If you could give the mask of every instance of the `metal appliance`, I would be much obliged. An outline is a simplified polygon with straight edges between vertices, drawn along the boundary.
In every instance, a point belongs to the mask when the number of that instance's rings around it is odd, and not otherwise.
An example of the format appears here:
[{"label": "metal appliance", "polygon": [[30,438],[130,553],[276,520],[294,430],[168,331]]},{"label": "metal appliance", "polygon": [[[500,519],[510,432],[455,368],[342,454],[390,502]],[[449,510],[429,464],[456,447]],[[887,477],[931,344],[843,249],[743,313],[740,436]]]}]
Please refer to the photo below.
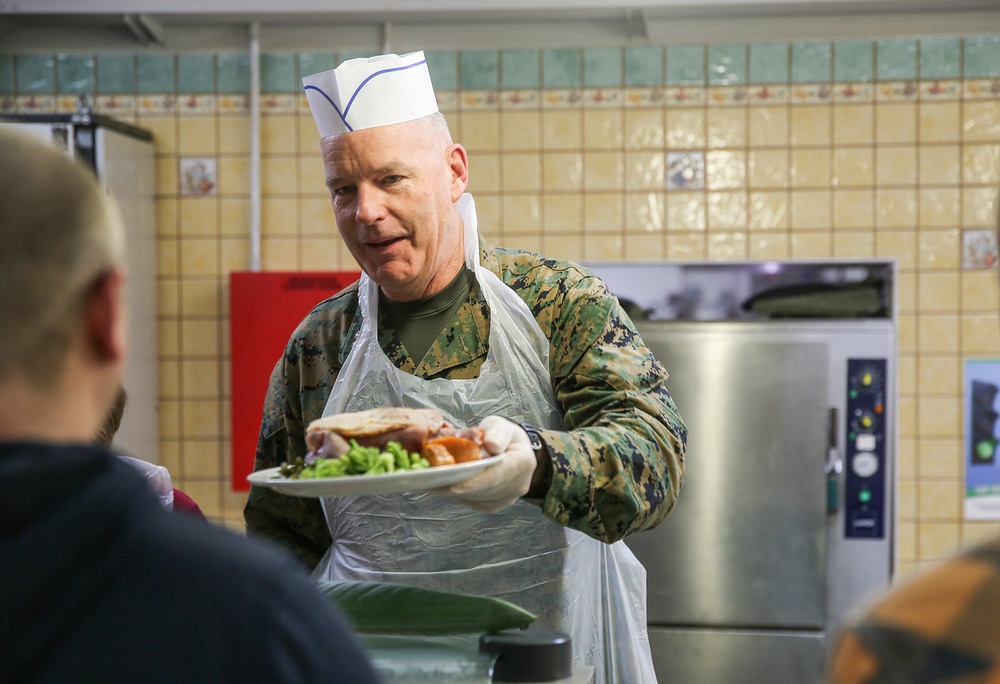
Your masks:
[{"label": "metal appliance", "polygon": [[[658,528],[632,536],[627,542],[647,570],[649,636],[659,681],[686,684],[820,682],[837,627],[847,611],[887,586],[893,569],[895,400],[895,327],[890,304],[880,316],[862,319],[841,318],[771,319],[727,310],[730,320],[642,320],[635,322],[643,339],[671,373],[667,385],[690,429],[686,480],[676,507]],[[665,283],[684,283],[676,274],[635,279],[620,265],[592,266],[616,292],[677,303],[678,292],[649,293]],[[726,300],[740,301],[767,280],[747,273],[782,268],[774,264],[736,264],[709,268]],[[863,275],[877,268],[891,280],[895,264],[862,265]],[[798,276],[810,278],[823,271],[811,265]],[[831,267],[843,277],[843,265]]]},{"label": "metal appliance", "polygon": [[100,115],[92,114],[85,96],[79,112],[72,114],[0,114],[0,126],[13,127],[53,144],[94,169],[100,183],[116,200],[123,216],[126,232],[126,262],[129,269],[126,290],[130,319],[128,328],[130,351],[123,382],[130,397],[122,423],[115,437],[115,448],[152,463],[159,463],[157,273],[155,210],[155,165],[152,135],[149,131]]}]

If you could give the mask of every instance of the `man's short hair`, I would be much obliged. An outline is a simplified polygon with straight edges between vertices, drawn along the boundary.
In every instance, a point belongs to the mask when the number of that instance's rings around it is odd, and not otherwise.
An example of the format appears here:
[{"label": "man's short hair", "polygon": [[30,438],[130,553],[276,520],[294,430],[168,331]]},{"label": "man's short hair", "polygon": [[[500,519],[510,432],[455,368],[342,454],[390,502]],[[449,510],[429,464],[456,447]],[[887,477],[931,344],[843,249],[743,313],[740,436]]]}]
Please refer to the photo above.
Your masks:
[{"label": "man's short hair", "polygon": [[43,387],[51,385],[63,370],[68,349],[80,328],[85,297],[100,276],[123,264],[124,236],[120,215],[111,198],[101,189],[94,173],[54,146],[0,124],[0,304],[0,321],[4,333],[0,337],[0,380],[16,374]]}]

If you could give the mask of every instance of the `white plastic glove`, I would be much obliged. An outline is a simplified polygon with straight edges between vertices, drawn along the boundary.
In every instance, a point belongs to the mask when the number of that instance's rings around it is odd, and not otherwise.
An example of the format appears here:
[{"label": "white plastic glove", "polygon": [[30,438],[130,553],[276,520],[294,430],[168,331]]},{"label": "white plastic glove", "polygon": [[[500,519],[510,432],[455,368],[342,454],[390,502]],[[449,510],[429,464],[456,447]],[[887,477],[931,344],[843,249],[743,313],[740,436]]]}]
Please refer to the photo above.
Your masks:
[{"label": "white plastic glove", "polygon": [[528,435],[518,424],[499,416],[489,416],[480,423],[485,431],[483,446],[488,453],[496,455],[506,453],[505,458],[466,481],[442,489],[441,493],[447,494],[459,502],[479,512],[494,513],[512,504],[528,493],[537,464],[537,460]]}]

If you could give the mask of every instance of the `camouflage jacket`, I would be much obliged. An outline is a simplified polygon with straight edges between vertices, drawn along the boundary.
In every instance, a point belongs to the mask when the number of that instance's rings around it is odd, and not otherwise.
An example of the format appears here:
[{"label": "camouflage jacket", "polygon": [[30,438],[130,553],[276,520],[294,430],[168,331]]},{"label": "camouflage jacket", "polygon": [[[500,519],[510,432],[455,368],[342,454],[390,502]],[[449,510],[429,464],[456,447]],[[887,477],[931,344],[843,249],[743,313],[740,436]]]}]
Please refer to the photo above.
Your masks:
[{"label": "camouflage jacket", "polygon": [[830,669],[829,684],[885,684],[919,682],[930,684],[984,684],[1000,682],[1000,630],[997,619],[1000,608],[1000,539],[969,550],[952,560],[895,588],[866,610],[864,615],[841,631]]},{"label": "camouflage jacket", "polygon": [[[540,505],[549,519],[609,543],[658,524],[672,508],[683,482],[686,427],[665,385],[668,373],[641,341],[630,320],[601,279],[574,263],[547,259],[528,252],[496,248],[481,241],[481,263],[521,296],[550,343],[550,377],[567,432],[539,431],[553,459],[552,484]],[[264,409],[254,469],[273,467],[305,453],[304,429],[313,419],[319,418],[359,328],[357,283],[319,304],[296,329],[272,374]],[[422,378],[475,378],[486,355],[489,326],[488,309],[477,284],[473,284],[469,300],[461,305],[453,325],[443,331],[419,364],[410,358],[387,324],[379,320],[380,344],[397,368]],[[286,547],[313,568],[332,543],[319,500],[284,496],[256,486],[251,490],[244,512],[249,532],[270,538]]]}]

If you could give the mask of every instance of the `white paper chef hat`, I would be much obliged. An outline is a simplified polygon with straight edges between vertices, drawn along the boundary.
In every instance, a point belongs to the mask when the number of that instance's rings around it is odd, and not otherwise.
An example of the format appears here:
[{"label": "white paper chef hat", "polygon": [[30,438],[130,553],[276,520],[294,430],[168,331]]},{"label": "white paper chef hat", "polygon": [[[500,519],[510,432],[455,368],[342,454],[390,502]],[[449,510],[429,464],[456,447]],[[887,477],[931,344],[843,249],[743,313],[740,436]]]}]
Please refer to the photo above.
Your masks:
[{"label": "white paper chef hat", "polygon": [[321,137],[362,129],[388,125],[417,119],[439,111],[424,53],[419,51],[401,55],[391,54],[347,60],[335,69],[303,78],[304,88],[309,105]]}]

